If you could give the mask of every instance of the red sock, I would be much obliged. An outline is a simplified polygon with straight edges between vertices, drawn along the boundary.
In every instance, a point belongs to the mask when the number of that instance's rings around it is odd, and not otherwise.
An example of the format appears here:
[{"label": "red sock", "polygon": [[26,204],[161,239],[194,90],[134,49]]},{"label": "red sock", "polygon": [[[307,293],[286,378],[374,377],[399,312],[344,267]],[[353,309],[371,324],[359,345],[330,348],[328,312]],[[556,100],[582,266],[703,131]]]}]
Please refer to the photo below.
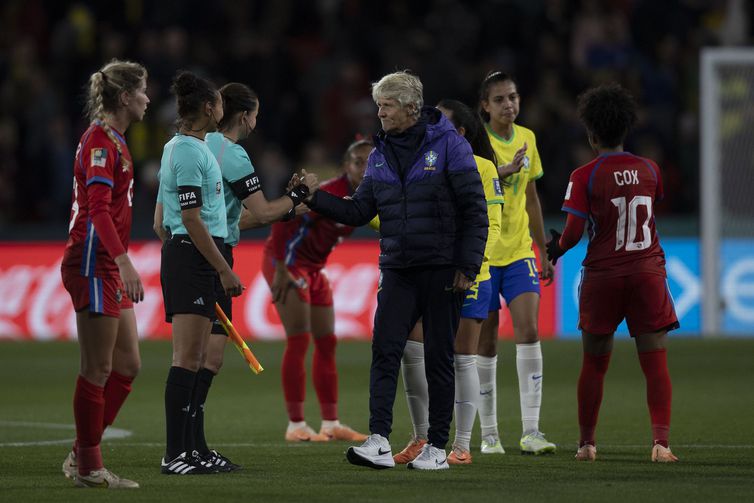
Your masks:
[{"label": "red sock", "polygon": [[315,346],[312,369],[313,382],[318,398],[320,405],[322,420],[337,420],[338,416],[337,410],[338,390],[338,378],[335,354],[337,340],[335,334],[328,334],[328,335],[314,339]]},{"label": "red sock", "polygon": [[581,436],[579,446],[586,444],[595,445],[595,431],[602,399],[604,379],[609,365],[611,354],[595,355],[584,352],[583,357],[582,368],[578,383],[578,411],[580,431]]},{"label": "red sock", "polygon": [[669,432],[671,413],[672,387],[667,366],[667,355],[666,348],[654,351],[639,353],[639,360],[646,379],[647,399],[651,418],[653,439],[655,443],[668,447]]},{"label": "red sock", "polygon": [[305,359],[309,343],[310,333],[306,332],[288,337],[287,342],[282,361],[282,382],[287,411],[290,421],[297,422],[304,420],[303,408],[305,396],[306,373],[305,370]]},{"label": "red sock", "polygon": [[104,419],[103,428],[112,425],[119,411],[132,389],[131,385],[135,377],[125,376],[114,371],[112,371],[104,388],[104,397],[105,403],[103,421]]},{"label": "red sock", "polygon": [[79,375],[76,384],[73,403],[76,430],[77,462],[80,475],[88,475],[91,471],[103,468],[102,458],[100,448],[100,443],[103,430],[103,420],[105,404],[104,388],[91,383]]}]

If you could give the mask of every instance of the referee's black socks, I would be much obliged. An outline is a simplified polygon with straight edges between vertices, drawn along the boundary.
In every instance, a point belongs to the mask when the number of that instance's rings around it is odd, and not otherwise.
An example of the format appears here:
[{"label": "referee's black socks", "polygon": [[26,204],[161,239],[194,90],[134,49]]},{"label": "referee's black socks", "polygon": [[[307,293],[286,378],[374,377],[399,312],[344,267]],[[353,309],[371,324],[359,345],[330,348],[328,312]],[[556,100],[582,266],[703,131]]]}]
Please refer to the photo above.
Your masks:
[{"label": "referee's black socks", "polygon": [[207,445],[204,432],[204,414],[205,402],[215,374],[207,368],[202,368],[198,371],[191,407],[189,422],[190,426],[187,433],[187,448],[196,449],[200,455],[205,455],[211,453]]},{"label": "referee's black socks", "polygon": [[[197,373],[180,367],[172,366],[169,371],[166,383],[165,394],[166,440],[166,450],[165,461],[169,462],[187,450],[184,444],[184,437],[188,423],[189,413],[191,408],[192,396],[196,381]],[[191,451],[186,453],[190,455]]]}]

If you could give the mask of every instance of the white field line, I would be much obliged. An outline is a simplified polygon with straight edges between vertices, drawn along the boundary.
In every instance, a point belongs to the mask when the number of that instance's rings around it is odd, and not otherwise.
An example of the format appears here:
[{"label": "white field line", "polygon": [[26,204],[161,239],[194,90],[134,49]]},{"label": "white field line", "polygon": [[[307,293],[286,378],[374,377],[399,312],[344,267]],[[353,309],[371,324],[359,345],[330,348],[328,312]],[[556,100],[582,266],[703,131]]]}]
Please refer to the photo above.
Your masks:
[{"label": "white field line", "polygon": [[[0,420],[0,428],[6,427],[17,428],[29,428],[58,430],[75,431],[75,425],[70,424],[15,421],[4,421]],[[42,440],[22,442],[0,442],[0,447],[19,447],[72,444],[75,438],[58,439]],[[103,440],[110,440],[127,438],[131,436],[132,432],[128,430],[112,427],[107,428],[103,434]]]}]

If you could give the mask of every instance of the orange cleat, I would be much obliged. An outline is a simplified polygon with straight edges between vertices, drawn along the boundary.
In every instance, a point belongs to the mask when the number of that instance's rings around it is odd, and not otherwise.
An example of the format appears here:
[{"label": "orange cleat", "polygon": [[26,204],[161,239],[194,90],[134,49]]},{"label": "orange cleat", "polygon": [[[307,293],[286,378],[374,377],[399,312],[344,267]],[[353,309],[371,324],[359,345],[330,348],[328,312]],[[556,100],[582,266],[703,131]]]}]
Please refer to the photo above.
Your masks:
[{"label": "orange cleat", "polygon": [[453,446],[451,453],[447,456],[447,460],[448,464],[455,465],[467,465],[472,464],[472,457],[469,450],[464,450],[457,446]]},{"label": "orange cleat", "polygon": [[327,437],[328,440],[333,440],[355,442],[364,442],[369,437],[366,435],[358,432],[346,425],[341,424],[341,425],[330,428],[321,428],[319,435]]},{"label": "orange cleat", "polygon": [[412,438],[404,449],[393,457],[395,464],[406,464],[414,460],[420,453],[423,447],[427,443],[427,439],[423,439],[412,437]]},{"label": "orange cleat", "polygon": [[326,436],[315,432],[312,428],[307,425],[288,431],[286,431],[285,440],[289,442],[325,442],[331,440]]},{"label": "orange cleat", "polygon": [[678,457],[677,457],[672,453],[670,449],[663,446],[659,444],[655,444],[652,450],[651,458],[652,462],[667,463],[679,462]]},{"label": "orange cleat", "polygon": [[578,448],[575,458],[578,461],[588,461],[592,462],[596,460],[596,453],[597,451],[595,446],[590,444],[586,444]]}]

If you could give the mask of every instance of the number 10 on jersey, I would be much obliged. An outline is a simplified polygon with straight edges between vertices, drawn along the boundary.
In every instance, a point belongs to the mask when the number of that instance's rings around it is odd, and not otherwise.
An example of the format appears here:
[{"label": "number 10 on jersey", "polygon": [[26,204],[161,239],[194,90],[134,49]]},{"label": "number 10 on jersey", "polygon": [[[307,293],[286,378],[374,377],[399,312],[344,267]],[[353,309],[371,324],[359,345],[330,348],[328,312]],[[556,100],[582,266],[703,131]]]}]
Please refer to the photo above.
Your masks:
[{"label": "number 10 on jersey", "polygon": [[[612,204],[618,208],[619,214],[616,229],[616,241],[615,250],[617,251],[624,247],[626,251],[633,251],[647,249],[651,244],[652,238],[649,227],[649,223],[652,216],[652,198],[648,196],[642,196],[638,195],[633,197],[627,206],[625,197],[619,197],[611,199]],[[642,225],[643,237],[641,241],[636,242],[637,228],[637,211],[640,206],[645,206],[647,211],[646,218]],[[626,236],[626,226],[628,228]]]}]

